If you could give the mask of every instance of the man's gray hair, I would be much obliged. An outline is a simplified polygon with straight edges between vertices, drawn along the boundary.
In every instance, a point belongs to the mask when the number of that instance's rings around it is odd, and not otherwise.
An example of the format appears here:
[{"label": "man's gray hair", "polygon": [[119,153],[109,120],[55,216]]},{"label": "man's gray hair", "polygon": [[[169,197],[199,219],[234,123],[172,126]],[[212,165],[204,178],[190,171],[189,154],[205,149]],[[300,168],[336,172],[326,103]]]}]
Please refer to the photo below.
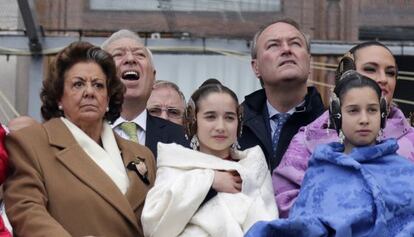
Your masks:
[{"label": "man's gray hair", "polygon": [[[138,34],[130,30],[126,29],[122,29],[114,33],[110,36],[102,43],[101,48],[106,51],[108,50],[110,44],[120,39],[126,38],[134,40],[139,44],[145,45],[141,38]],[[147,50],[148,53],[150,58],[150,62],[154,67],[153,60],[153,56],[151,50],[144,46],[145,50]]]},{"label": "man's gray hair", "polygon": [[182,100],[184,105],[184,108],[186,108],[186,102],[185,97],[183,93],[179,88],[178,85],[170,81],[162,80],[156,80],[153,86],[153,91],[154,89],[163,88],[170,88],[174,90],[178,93]]},{"label": "man's gray hair", "polygon": [[256,33],[253,38],[251,45],[251,57],[252,59],[256,59],[257,57],[257,43],[258,39],[265,29],[271,25],[278,23],[285,23],[290,25],[297,29],[303,36],[305,40],[306,46],[309,53],[310,53],[310,41],[308,36],[303,32],[302,31],[299,24],[295,21],[293,19],[287,18],[282,18],[284,19],[280,19],[267,24],[261,27]]}]

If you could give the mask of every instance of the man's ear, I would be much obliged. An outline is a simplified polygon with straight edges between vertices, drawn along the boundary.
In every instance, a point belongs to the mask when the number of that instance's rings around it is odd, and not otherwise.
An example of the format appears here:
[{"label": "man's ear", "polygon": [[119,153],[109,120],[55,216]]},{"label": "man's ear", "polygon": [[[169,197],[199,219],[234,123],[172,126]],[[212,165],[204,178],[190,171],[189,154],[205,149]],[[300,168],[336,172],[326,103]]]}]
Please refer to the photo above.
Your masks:
[{"label": "man's ear", "polygon": [[155,83],[156,79],[156,71],[157,70],[153,69],[153,77],[151,89],[151,91]]},{"label": "man's ear", "polygon": [[257,59],[252,59],[251,61],[251,65],[252,69],[255,74],[257,78],[260,78],[261,77],[260,74],[258,67],[258,64]]}]

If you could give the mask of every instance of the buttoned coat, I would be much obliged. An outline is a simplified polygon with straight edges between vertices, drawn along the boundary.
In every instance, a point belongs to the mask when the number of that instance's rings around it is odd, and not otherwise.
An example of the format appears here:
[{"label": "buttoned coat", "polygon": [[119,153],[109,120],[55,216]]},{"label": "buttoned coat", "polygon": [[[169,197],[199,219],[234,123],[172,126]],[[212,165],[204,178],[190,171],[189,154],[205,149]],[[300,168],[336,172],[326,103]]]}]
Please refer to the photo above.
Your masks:
[{"label": "buttoned coat", "polygon": [[37,124],[11,133],[6,139],[6,146],[10,155],[11,173],[5,184],[4,198],[7,214],[13,227],[15,236],[90,236],[116,236],[131,237],[142,236],[142,230],[140,218],[146,194],[155,181],[155,161],[151,152],[146,148],[133,142],[125,140],[116,135],[115,136],[125,167],[132,161],[139,159],[144,161],[148,169],[149,186],[144,183],[134,170],[126,169],[130,184],[125,196],[111,179],[84,151],[61,120],[54,118],[42,124]]}]

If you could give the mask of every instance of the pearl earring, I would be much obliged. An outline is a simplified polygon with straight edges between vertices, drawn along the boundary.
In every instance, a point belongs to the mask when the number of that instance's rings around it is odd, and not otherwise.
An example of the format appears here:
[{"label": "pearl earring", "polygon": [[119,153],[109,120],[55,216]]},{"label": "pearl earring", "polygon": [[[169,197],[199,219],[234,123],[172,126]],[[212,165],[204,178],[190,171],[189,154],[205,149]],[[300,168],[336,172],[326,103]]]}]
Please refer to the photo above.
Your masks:
[{"label": "pearl earring", "polygon": [[58,105],[58,109],[61,110],[63,110],[63,106],[62,105]]}]

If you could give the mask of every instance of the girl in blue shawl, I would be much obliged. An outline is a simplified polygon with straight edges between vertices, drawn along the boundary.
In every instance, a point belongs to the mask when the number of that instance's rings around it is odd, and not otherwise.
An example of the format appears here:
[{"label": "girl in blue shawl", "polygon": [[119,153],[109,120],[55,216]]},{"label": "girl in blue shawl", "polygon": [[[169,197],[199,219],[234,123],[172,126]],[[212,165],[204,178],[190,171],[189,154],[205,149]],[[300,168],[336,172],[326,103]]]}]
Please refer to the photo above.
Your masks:
[{"label": "girl in blue shawl", "polygon": [[358,237],[410,237],[414,236],[414,166],[411,162],[397,154],[398,145],[395,139],[376,141],[381,128],[385,127],[386,109],[386,101],[381,96],[381,89],[374,81],[352,70],[344,73],[335,88],[330,107],[330,118],[341,138],[341,143],[332,143],[318,146],[311,159],[297,200],[289,215],[289,219],[280,219],[269,222],[257,222],[245,236],[251,237],[266,236],[302,236],[311,237],[315,236]]}]

